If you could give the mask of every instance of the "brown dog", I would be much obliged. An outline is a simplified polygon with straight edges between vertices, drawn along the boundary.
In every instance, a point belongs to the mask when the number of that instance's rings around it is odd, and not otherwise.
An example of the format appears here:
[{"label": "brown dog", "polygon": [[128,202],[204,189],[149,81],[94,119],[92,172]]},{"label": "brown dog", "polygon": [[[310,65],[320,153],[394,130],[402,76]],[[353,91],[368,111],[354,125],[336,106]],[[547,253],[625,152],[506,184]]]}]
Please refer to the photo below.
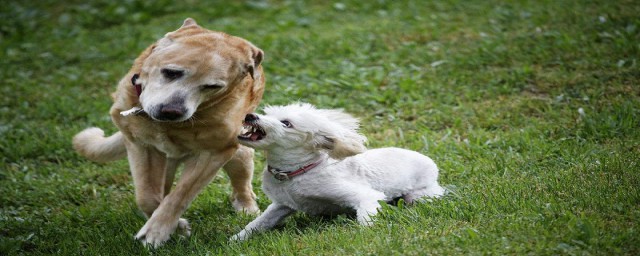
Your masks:
[{"label": "brown dog", "polygon": [[[251,184],[253,169],[253,149],[238,145],[236,137],[240,132],[245,115],[254,111],[262,96],[264,88],[264,77],[260,63],[263,58],[263,52],[246,40],[219,32],[210,31],[198,26],[193,19],[188,18],[178,30],[170,33],[146,49],[136,60],[129,72],[119,83],[110,112],[113,121],[120,131],[107,138],[100,128],[89,128],[76,135],[73,140],[74,148],[82,155],[93,161],[104,162],[128,157],[135,187],[136,201],[139,207],[149,218],[135,237],[147,245],[157,246],[167,241],[176,228],[184,235],[189,235],[190,229],[188,222],[180,217],[195,197],[214,177],[221,166],[227,172],[233,188],[232,203],[235,210],[251,213],[259,212]],[[172,192],[171,189],[176,168],[184,162],[184,171]]]}]

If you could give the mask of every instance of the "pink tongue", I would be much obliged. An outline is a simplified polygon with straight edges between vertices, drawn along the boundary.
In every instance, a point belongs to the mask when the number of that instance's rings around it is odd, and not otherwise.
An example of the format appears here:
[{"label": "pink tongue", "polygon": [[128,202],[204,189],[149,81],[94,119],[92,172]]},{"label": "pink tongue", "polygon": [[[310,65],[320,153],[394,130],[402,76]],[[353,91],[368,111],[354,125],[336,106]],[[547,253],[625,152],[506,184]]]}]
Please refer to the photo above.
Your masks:
[{"label": "pink tongue", "polygon": [[260,134],[254,133],[250,135],[250,137],[252,141],[256,141],[258,139],[259,135]]}]

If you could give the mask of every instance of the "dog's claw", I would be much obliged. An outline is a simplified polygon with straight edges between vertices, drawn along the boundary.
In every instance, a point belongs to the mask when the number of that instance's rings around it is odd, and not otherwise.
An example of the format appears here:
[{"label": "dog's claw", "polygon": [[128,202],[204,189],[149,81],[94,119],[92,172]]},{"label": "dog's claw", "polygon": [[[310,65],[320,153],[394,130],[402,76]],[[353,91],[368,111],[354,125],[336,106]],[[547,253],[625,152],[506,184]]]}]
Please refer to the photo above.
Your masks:
[{"label": "dog's claw", "polygon": [[152,217],[147,222],[140,230],[136,235],[135,239],[140,241],[145,247],[152,248],[157,248],[163,245],[167,241],[169,240],[171,234],[177,229],[177,233],[182,236],[188,237],[191,233],[191,229],[189,224],[186,219],[180,218],[175,224],[171,224],[161,223],[157,221]]},{"label": "dog's claw", "polygon": [[162,238],[158,236],[152,235],[150,234],[149,230],[144,228],[140,230],[137,234],[136,233],[135,239],[140,241],[146,248],[157,248],[164,244],[164,242],[168,240],[169,236],[167,234],[166,238]]},{"label": "dog's claw", "polygon": [[178,222],[177,232],[179,236],[188,237],[191,235],[191,227],[187,220],[182,218],[180,218]]}]

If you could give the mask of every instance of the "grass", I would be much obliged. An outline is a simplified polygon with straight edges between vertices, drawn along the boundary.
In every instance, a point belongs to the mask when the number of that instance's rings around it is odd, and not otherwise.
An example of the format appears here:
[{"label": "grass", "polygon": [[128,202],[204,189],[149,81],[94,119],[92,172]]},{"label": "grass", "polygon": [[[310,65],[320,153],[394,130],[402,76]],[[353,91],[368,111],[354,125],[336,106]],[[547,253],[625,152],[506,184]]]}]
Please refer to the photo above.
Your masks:
[{"label": "grass", "polygon": [[[97,126],[115,132],[107,114],[110,103],[109,94],[140,51],[167,32],[176,29],[185,17],[194,17],[202,26],[247,38],[266,51],[267,90],[262,105],[306,101],[325,108],[343,108],[361,118],[370,147],[394,146],[412,149],[431,156],[441,168],[441,182],[453,192],[444,199],[414,206],[385,207],[374,227],[362,228],[349,216],[326,219],[297,214],[276,230],[256,236],[245,243],[228,243],[227,239],[253,218],[233,213],[228,197],[230,190],[226,176],[220,175],[194,202],[184,215],[194,225],[193,235],[187,239],[175,237],[152,254],[239,255],[338,255],[349,254],[394,255],[530,254],[609,255],[636,255],[640,253],[640,63],[640,3],[629,0],[605,1],[339,1],[185,1],[183,5],[167,1],[53,1],[6,2],[0,6],[0,93],[0,255],[42,254],[137,255],[150,253],[131,238],[145,222],[134,203],[132,183],[125,160],[104,164],[90,163],[73,152],[69,139],[84,127]],[[261,181],[256,174],[255,185],[262,210],[270,202],[259,189]],[[264,158],[258,153],[256,173],[260,173]]]}]

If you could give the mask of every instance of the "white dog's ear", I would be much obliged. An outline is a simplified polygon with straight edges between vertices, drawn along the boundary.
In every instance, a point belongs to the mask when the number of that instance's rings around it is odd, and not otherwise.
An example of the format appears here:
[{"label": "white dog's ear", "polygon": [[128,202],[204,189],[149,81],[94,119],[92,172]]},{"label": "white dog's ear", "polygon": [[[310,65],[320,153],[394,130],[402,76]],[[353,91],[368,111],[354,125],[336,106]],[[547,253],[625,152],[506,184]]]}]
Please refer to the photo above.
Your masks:
[{"label": "white dog's ear", "polygon": [[[326,150],[330,157],[336,159],[343,159],[363,152],[367,150],[365,146],[366,137],[358,133],[359,124],[359,120],[340,109],[316,109],[313,105],[306,103],[298,103],[287,106],[299,111],[303,116],[311,118],[307,122],[313,124],[313,131],[308,132],[310,143],[315,149]],[[266,109],[268,115],[271,109]]]},{"label": "white dog's ear", "polygon": [[364,141],[365,141],[364,136],[358,136],[362,138],[345,138],[334,140],[334,145],[333,150],[330,151],[329,154],[332,158],[341,159],[355,155],[366,151],[366,146],[365,148]]},{"label": "white dog's ear", "polygon": [[328,151],[330,157],[337,159],[343,159],[363,152],[367,149],[364,144],[366,140],[365,136],[355,133],[346,136],[338,137],[330,135],[322,135],[318,136],[317,140],[317,144],[320,148],[325,149]]},{"label": "white dog's ear", "polygon": [[327,150],[330,157],[337,159],[343,159],[366,151],[365,143],[366,141],[366,137],[358,133],[359,123],[358,119],[344,112],[340,109],[317,109],[312,111],[317,114],[325,117],[327,121],[323,123],[318,133],[315,134],[315,143],[321,148]]}]

